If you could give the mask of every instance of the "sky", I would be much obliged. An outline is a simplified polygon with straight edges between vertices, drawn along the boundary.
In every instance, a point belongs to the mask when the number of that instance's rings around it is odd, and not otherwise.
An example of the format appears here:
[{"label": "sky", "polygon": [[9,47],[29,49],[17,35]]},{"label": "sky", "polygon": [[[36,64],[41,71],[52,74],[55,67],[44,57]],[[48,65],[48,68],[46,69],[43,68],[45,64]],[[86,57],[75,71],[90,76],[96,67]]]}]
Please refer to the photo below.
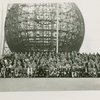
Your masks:
[{"label": "sky", "polygon": [[100,53],[100,0],[49,0],[51,1],[45,0],[35,0],[37,1],[29,0],[30,1],[26,0],[0,0],[0,54],[2,54],[3,41],[4,33],[4,25],[6,13],[7,8],[7,4],[10,3],[29,3],[34,2],[32,3],[37,2],[37,3],[42,2],[60,2],[58,3],[63,2],[70,2],[68,1],[72,2],[76,3],[76,4],[80,10],[83,16],[85,24],[85,35],[83,43],[80,49],[81,54],[82,52],[91,53],[98,53],[96,52]]}]

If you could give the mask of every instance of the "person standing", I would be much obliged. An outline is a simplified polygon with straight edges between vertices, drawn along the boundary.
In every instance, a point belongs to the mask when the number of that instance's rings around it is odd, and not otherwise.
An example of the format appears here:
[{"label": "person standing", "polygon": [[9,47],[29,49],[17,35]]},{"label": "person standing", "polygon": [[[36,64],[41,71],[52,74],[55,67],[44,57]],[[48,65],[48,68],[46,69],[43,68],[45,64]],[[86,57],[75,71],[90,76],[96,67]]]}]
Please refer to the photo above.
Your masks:
[{"label": "person standing", "polygon": [[27,71],[27,75],[29,78],[32,77],[33,72],[32,67],[30,62],[29,61]]},{"label": "person standing", "polygon": [[3,64],[3,67],[1,69],[1,75],[4,79],[6,77],[6,73],[5,75],[6,72],[6,68]]}]

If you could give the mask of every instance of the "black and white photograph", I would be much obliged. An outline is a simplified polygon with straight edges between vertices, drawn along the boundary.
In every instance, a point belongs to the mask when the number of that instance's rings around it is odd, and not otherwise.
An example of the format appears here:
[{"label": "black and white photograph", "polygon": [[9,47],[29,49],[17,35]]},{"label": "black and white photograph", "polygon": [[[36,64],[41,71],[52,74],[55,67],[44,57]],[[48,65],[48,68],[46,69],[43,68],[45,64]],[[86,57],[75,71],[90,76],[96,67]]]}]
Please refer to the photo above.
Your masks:
[{"label": "black and white photograph", "polygon": [[19,0],[12,1],[8,0],[6,1],[1,1],[0,14],[0,91],[30,91],[56,91],[79,90],[100,90],[100,32],[100,0],[66,0],[58,1],[54,0],[48,1],[28,1],[22,0],[22,2]]}]

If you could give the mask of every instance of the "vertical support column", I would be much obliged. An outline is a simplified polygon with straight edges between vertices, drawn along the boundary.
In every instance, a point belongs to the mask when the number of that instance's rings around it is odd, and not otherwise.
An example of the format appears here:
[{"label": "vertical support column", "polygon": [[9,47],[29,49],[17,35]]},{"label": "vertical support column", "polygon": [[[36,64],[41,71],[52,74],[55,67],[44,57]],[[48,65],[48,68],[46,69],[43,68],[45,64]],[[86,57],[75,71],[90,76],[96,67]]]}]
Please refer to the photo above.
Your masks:
[{"label": "vertical support column", "polygon": [[3,9],[3,3],[2,6],[2,11],[1,15],[2,13],[1,18],[2,18],[1,21],[1,35],[3,38],[2,37],[3,41],[3,45],[2,50],[2,55],[4,55],[5,44],[5,40],[4,27],[4,21],[3,23],[4,19],[3,21],[4,15],[3,11],[4,7]]},{"label": "vertical support column", "polygon": [[6,5],[6,9],[4,9],[3,3],[2,5],[2,13],[1,17],[2,15],[1,19],[2,17],[1,24],[1,28],[2,40],[3,44],[2,45],[2,55],[3,57],[6,53],[7,54],[11,52],[6,42],[5,33],[4,28],[5,24],[4,26],[6,15],[6,11],[7,13],[8,7],[10,5]]},{"label": "vertical support column", "polygon": [[58,55],[59,48],[58,44],[59,40],[58,41],[59,29],[59,17],[58,19],[59,15],[59,4],[57,2],[57,13],[56,11],[57,15],[57,29],[56,33],[57,31],[56,43],[56,52]]}]

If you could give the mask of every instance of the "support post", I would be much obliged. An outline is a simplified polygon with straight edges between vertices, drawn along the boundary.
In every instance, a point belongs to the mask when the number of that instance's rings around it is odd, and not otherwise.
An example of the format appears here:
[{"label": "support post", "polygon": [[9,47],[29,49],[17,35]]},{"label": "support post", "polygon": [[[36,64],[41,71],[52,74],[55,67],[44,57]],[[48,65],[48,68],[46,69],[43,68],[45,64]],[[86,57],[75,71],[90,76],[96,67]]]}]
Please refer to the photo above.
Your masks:
[{"label": "support post", "polygon": [[[4,22],[6,17],[3,6],[2,4],[2,16],[1,25],[2,29],[1,27],[1,32],[2,36],[1,34],[2,38],[2,43],[3,41],[2,48],[2,56],[6,55],[4,54],[9,54],[11,52],[6,42],[5,34],[4,27]],[[8,9],[8,4],[6,9],[7,11]]]},{"label": "support post", "polygon": [[57,29],[56,33],[57,31],[56,43],[56,52],[58,55],[58,51],[60,50],[58,50],[59,48],[58,44],[59,40],[58,41],[59,29],[59,17],[58,19],[59,15],[59,4],[57,2]]}]

